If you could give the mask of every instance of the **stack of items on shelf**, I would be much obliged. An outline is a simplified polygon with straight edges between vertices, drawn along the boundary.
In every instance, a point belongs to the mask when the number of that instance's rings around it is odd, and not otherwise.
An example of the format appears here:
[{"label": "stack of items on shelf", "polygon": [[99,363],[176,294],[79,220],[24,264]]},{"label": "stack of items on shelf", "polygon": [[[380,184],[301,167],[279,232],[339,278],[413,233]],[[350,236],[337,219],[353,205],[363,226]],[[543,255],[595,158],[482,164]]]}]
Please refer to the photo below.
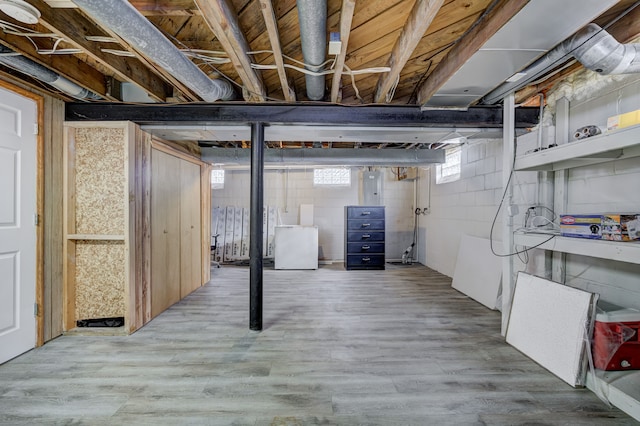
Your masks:
[{"label": "stack of items on shelf", "polygon": [[612,241],[640,241],[640,214],[636,213],[607,213],[599,214],[561,215],[560,223],[561,236],[594,239],[600,239]]},{"label": "stack of items on shelf", "polygon": [[[249,209],[235,206],[212,208],[212,235],[218,235],[217,242],[217,247],[213,255],[214,261],[222,263],[249,260],[249,238],[250,232]],[[266,206],[263,211],[263,257],[269,259],[274,257],[274,239],[276,226],[280,224],[280,212],[276,206]]]}]

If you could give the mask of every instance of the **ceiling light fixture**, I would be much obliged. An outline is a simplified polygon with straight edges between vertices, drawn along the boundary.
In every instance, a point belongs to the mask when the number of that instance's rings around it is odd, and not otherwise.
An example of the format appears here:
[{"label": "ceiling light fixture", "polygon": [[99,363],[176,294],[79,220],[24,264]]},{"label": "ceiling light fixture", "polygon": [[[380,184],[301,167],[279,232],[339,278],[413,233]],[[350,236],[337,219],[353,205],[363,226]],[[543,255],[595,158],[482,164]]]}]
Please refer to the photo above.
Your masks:
[{"label": "ceiling light fixture", "polygon": [[38,9],[23,0],[0,0],[0,10],[10,17],[23,23],[30,24],[36,24],[41,15]]}]

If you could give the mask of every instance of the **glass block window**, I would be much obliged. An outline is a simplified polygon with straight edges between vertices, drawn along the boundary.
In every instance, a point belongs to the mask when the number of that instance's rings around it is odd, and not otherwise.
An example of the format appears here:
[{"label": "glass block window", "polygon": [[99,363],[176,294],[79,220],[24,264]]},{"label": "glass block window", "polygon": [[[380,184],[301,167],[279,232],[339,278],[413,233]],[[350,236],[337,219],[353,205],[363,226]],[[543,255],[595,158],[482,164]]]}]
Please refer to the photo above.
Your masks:
[{"label": "glass block window", "polygon": [[313,177],[314,186],[351,186],[351,169],[347,168],[322,168],[320,169],[314,169],[314,179]]},{"label": "glass block window", "polygon": [[456,181],[460,179],[461,167],[461,146],[446,149],[445,163],[436,166],[436,184],[447,183]]},{"label": "glass block window", "polygon": [[220,169],[215,169],[211,171],[211,185],[212,189],[220,189],[224,188],[225,172],[224,170]]}]

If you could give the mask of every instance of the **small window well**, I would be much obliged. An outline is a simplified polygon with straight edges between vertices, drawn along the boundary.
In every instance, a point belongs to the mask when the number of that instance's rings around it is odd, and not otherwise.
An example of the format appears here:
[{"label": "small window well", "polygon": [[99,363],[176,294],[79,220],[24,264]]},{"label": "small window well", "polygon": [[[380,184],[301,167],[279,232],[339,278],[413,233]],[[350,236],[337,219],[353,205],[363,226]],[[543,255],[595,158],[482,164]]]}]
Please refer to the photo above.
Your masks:
[{"label": "small window well", "polygon": [[225,171],[222,169],[215,169],[211,171],[211,188],[214,189],[224,189]]},{"label": "small window well", "polygon": [[445,163],[436,165],[436,184],[448,183],[456,181],[460,179],[461,167],[461,147],[459,146],[447,149],[446,152]]},{"label": "small window well", "polygon": [[314,175],[313,180],[314,186],[351,186],[351,170],[348,168],[322,168],[320,169],[314,169]]}]

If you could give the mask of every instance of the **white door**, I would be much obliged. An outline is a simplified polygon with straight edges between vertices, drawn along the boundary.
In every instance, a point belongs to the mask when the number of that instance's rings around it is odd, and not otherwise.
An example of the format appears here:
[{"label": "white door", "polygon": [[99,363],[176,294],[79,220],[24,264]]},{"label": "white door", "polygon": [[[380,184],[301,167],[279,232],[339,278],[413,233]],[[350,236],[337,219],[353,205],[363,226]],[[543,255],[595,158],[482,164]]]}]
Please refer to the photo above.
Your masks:
[{"label": "white door", "polygon": [[34,313],[36,286],[36,230],[34,220],[36,209],[36,139],[37,107],[34,101],[0,88],[0,364],[34,347],[36,340],[36,323]]}]

